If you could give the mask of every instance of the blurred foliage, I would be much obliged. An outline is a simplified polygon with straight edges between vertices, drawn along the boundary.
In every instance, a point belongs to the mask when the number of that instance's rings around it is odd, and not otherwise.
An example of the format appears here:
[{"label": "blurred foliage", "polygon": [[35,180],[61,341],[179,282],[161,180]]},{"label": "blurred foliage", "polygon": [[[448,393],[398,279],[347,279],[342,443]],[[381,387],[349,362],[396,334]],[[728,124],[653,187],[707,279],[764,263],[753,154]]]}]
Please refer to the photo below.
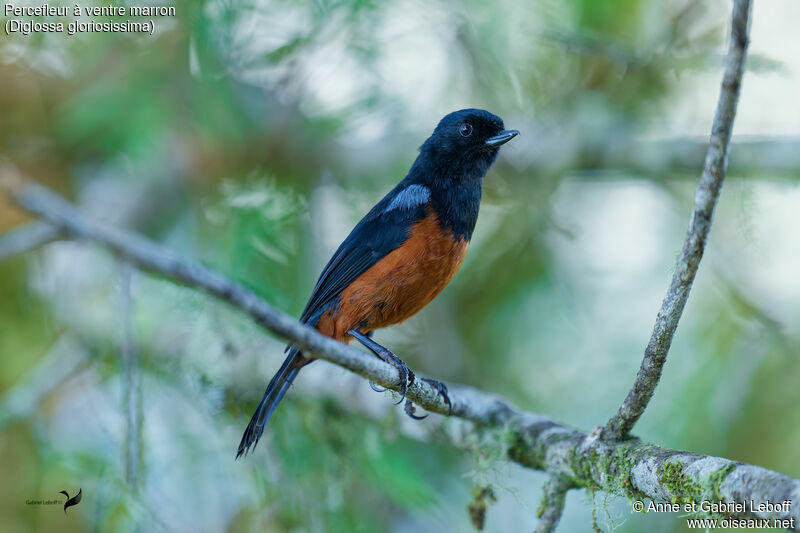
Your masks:
[{"label": "blurred foliage", "polygon": [[[674,130],[674,111],[686,98],[686,77],[718,71],[727,18],[727,2],[626,0],[379,2],[363,1],[199,0],[176,3],[177,17],[157,19],[155,35],[111,34],[4,36],[0,41],[0,155],[37,180],[56,188],[98,217],[135,229],[236,279],[287,312],[300,313],[321,267],[352,225],[407,171],[417,148],[443,114],[465,106],[491,109],[524,134],[506,147],[487,180],[481,216],[466,264],[448,289],[418,317],[377,335],[423,373],[501,393],[520,405],[587,430],[607,419],[630,386],[681,241],[703,155],[685,157],[678,142],[640,151],[638,140]],[[543,476],[503,463],[482,444],[468,443],[473,453],[418,440],[388,396],[373,394],[362,381],[319,362],[303,373],[251,457],[233,463],[234,448],[284,346],[229,308],[186,288],[138,274],[131,289],[143,411],[140,485],[125,482],[124,367],[121,362],[120,267],[109,253],[78,243],[57,243],[0,264],[0,473],[0,507],[4,530],[115,531],[158,530],[294,531],[469,531],[471,493],[491,485],[498,501],[486,509],[486,531],[532,530]],[[640,437],[666,446],[731,457],[800,477],[798,404],[800,296],[796,288],[798,169],[790,166],[781,180],[759,170],[729,177],[708,250],[655,399],[636,431]],[[683,531],[680,517],[632,515],[624,500],[572,493],[568,498],[562,531],[589,530],[594,513],[621,531]],[[58,507],[25,505],[25,499],[51,498],[82,486],[85,499],[65,517]],[[0,197],[0,231],[29,218]],[[752,65],[767,73],[790,68],[768,57],[753,55]]]}]

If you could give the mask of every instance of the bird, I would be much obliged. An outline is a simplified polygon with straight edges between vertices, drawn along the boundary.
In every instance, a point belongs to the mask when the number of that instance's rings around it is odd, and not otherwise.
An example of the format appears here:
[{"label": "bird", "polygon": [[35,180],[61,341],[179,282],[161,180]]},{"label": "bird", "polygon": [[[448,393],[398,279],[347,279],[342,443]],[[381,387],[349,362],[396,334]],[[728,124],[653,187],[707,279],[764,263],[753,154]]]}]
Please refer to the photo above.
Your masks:
[{"label": "bird", "polygon": [[[459,269],[463,261],[477,221],[484,177],[497,158],[500,147],[518,135],[519,131],[505,128],[502,118],[485,110],[471,108],[452,112],[443,117],[425,142],[419,147],[419,153],[406,176],[362,218],[338,248],[322,271],[299,321],[340,342],[347,343],[355,339],[380,358],[397,368],[403,383],[400,402],[415,375],[401,358],[372,339],[374,330],[401,323],[418,312],[443,290]],[[271,380],[246,429],[237,450],[236,459],[255,449],[267,423],[300,370],[315,360],[290,343],[284,362]],[[426,379],[441,395],[452,410],[446,387],[442,382]],[[406,399],[405,412],[417,420],[412,403]],[[371,383],[374,390],[382,391]]]}]

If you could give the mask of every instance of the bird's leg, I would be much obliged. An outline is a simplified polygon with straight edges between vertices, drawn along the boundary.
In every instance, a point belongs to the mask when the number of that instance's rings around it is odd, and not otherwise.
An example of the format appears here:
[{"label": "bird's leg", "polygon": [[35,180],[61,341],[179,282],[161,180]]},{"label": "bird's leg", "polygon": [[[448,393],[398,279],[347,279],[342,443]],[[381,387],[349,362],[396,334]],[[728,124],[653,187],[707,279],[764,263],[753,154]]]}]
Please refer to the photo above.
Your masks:
[{"label": "bird's leg", "polygon": [[[381,359],[398,369],[403,384],[400,391],[401,398],[398,404],[404,399],[409,385],[413,384],[415,378],[415,374],[408,367],[405,362],[388,349],[382,346],[373,340],[367,335],[365,335],[351,328],[348,333]],[[377,390],[375,386],[372,390]]]},{"label": "bird's leg", "polygon": [[[376,385],[372,380],[368,380],[369,385],[373,391],[380,393],[387,391],[389,389]],[[369,330],[371,331],[366,332],[366,336],[371,340],[374,334],[374,330]]]}]

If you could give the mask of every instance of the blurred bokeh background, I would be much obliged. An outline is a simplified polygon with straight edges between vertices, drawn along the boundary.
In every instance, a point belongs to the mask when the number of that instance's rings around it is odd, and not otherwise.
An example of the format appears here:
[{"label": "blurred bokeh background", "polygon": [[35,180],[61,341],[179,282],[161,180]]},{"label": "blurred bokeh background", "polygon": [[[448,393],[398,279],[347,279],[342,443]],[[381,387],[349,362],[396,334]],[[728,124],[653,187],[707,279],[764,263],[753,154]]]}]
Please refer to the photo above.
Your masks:
[{"label": "blurred bokeh background", "polygon": [[[490,109],[523,134],[505,147],[486,181],[480,219],[465,265],[447,290],[416,318],[376,335],[422,373],[503,394],[521,407],[587,430],[607,420],[631,385],[682,242],[716,103],[731,2],[719,0],[368,1],[201,0],[176,3],[176,17],[156,19],[155,33],[0,36],[0,154],[27,175],[62,192],[93,216],[127,227],[222,271],[289,313],[299,314],[324,263],[355,222],[406,173],[420,145],[443,114],[466,106]],[[524,531],[533,529],[544,475],[500,460],[489,443],[472,443],[468,452],[423,437],[442,420],[435,415],[415,427],[386,394],[372,393],[366,382],[324,362],[309,366],[278,411],[254,455],[233,462],[241,432],[282,356],[283,343],[229,308],[195,291],[139,272],[94,245],[65,241],[0,261],[0,526],[3,531],[187,531],[350,532],[471,531],[467,509],[474,487],[490,484],[499,500],[487,508],[486,531]],[[796,31],[800,2],[774,0],[755,3],[751,46],[727,177],[707,251],[657,393],[635,434],[663,446],[719,455],[800,476],[800,104],[800,44]],[[680,516],[632,514],[625,498],[572,491],[560,531],[591,531],[593,510],[604,531],[684,531]],[[81,488],[84,500],[65,517],[58,506],[25,505],[25,500],[56,498]],[[0,230],[7,231],[31,219],[0,197]]]}]

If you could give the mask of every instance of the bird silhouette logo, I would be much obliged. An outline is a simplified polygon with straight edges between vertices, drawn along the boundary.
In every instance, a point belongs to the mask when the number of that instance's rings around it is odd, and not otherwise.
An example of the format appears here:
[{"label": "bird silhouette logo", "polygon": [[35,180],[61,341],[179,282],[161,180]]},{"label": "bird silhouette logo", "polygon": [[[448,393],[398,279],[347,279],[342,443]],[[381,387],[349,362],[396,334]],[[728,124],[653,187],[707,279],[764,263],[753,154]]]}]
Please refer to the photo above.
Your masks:
[{"label": "bird silhouette logo", "polygon": [[60,493],[66,495],[67,499],[64,505],[64,510],[65,514],[68,507],[74,506],[78,504],[81,500],[82,496],[82,489],[79,488],[79,492],[74,496],[70,499],[68,492],[64,490],[60,491]]}]

